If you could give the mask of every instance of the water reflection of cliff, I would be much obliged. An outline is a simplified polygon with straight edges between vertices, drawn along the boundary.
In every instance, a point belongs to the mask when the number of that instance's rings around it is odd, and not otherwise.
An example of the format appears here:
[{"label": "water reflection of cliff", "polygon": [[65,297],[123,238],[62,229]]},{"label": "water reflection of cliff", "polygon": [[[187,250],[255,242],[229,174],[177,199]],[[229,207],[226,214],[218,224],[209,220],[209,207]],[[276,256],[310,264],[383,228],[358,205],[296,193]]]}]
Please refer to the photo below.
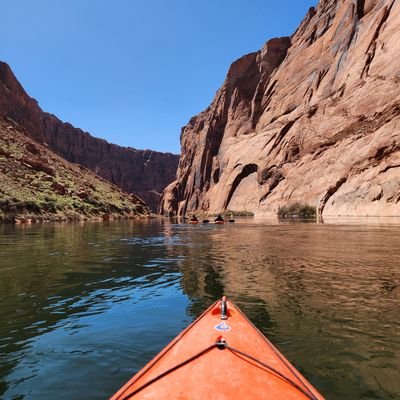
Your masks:
[{"label": "water reflection of cliff", "polygon": [[[382,384],[386,394],[396,393],[397,388],[394,382],[400,378],[398,370],[400,349],[398,334],[400,325],[396,315],[400,304],[400,257],[397,249],[400,243],[400,227],[380,226],[343,226],[308,224],[287,224],[271,226],[251,224],[231,226],[187,227],[184,240],[189,244],[181,248],[182,259],[179,263],[183,289],[194,302],[189,311],[194,317],[207,305],[224,294],[236,301],[257,326],[293,360],[304,369],[306,374],[319,385],[322,391],[335,397],[335,391],[342,391],[331,384],[324,389],[323,382],[335,382],[334,374],[340,374],[340,369],[349,370],[349,359],[352,373],[340,381],[341,388],[346,384],[351,392],[348,398],[362,398],[367,392],[378,399],[382,392]],[[388,349],[384,352],[380,351],[384,345]]]},{"label": "water reflection of cliff", "polygon": [[[86,316],[99,315],[99,321],[117,323],[112,329],[127,331],[123,339],[124,346],[131,346],[133,330],[124,324],[124,320],[134,318],[131,305],[136,303],[137,318],[143,332],[147,332],[154,315],[154,303],[165,307],[159,312],[169,314],[155,323],[156,338],[137,339],[137,367],[143,364],[143,354],[160,340],[167,340],[164,332],[170,328],[171,338],[207,306],[224,294],[236,301],[249,317],[313,382],[330,399],[394,398],[400,390],[399,359],[400,350],[398,310],[400,305],[400,228],[395,226],[351,226],[304,224],[271,225],[246,221],[224,226],[195,226],[154,221],[149,223],[126,222],[113,224],[57,225],[22,227],[1,226],[0,267],[0,376],[7,377],[0,386],[0,396],[11,385],[18,384],[15,374],[21,367],[26,356],[32,355],[31,344],[53,332],[55,341],[62,332],[75,338],[74,332],[83,332]],[[120,312],[120,304],[127,305],[120,319],[107,318]],[[84,370],[96,377],[99,371],[95,366]],[[85,351],[86,342],[77,342],[78,349]],[[103,363],[103,353],[92,359]],[[183,315],[187,304],[190,319]],[[127,359],[125,364],[131,367],[133,359]],[[113,362],[120,358],[107,355]],[[71,375],[66,368],[57,370]],[[102,380],[111,379],[104,374]],[[92,337],[83,340],[96,340]]]}]

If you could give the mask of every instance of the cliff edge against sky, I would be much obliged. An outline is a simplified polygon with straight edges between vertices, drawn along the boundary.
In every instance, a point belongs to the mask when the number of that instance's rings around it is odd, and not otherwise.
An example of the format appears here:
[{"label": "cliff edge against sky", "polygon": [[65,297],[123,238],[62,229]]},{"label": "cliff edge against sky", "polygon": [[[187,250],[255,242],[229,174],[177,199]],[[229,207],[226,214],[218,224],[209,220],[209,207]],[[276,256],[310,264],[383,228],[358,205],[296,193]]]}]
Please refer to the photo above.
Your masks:
[{"label": "cliff edge against sky", "polygon": [[245,56],[233,63],[222,86],[207,109],[191,119],[180,135],[182,151],[176,180],[165,190],[159,212],[170,215],[181,215],[193,211],[219,212],[223,210],[252,211],[257,215],[275,215],[280,206],[298,202],[307,203],[316,207],[320,216],[400,216],[400,208],[400,2],[392,0],[321,0],[316,8],[311,8],[296,32],[291,37],[272,39],[259,51]]},{"label": "cliff edge against sky", "polygon": [[166,186],[174,180],[179,156],[168,153],[162,153],[149,150],[140,150],[122,147],[94,137],[68,123],[64,123],[53,115],[43,112],[35,99],[29,97],[14,75],[9,66],[5,62],[0,62],[0,117],[10,119],[22,127],[22,131],[30,138],[41,144],[45,144],[48,148],[67,160],[84,166],[116,185],[126,192],[133,193],[141,198],[155,211],[158,205],[161,193]]}]

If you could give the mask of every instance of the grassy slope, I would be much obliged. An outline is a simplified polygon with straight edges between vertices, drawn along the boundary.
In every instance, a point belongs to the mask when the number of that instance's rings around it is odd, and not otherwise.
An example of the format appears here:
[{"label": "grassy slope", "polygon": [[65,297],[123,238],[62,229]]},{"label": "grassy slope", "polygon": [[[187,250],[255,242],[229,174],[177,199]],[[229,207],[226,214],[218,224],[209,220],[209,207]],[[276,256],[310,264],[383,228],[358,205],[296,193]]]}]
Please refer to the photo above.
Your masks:
[{"label": "grassy slope", "polygon": [[149,214],[148,209],[140,199],[133,195],[129,195],[84,167],[70,163],[56,155],[44,146],[39,145],[24,135],[22,128],[12,121],[8,120],[0,120],[0,220],[6,221],[43,220],[77,220],[81,219],[106,218],[110,215],[125,217],[133,217]]}]

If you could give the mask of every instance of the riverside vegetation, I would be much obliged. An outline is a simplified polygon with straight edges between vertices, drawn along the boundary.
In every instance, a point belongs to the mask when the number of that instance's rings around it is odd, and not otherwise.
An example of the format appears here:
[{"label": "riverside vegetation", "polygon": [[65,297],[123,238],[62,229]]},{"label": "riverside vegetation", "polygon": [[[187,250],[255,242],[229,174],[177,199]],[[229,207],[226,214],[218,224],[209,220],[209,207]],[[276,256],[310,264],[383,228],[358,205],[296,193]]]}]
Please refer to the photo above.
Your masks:
[{"label": "riverside vegetation", "polygon": [[316,219],[317,217],[316,207],[307,204],[296,202],[292,204],[279,207],[278,212],[278,217],[281,219],[293,218],[306,219]]},{"label": "riverside vegetation", "polygon": [[61,221],[96,219],[124,218],[145,216],[151,214],[143,201],[134,195],[125,193],[112,184],[97,176],[85,167],[70,163],[55,154],[48,149],[25,136],[21,127],[11,120],[0,120],[0,222],[39,222],[48,220]]}]

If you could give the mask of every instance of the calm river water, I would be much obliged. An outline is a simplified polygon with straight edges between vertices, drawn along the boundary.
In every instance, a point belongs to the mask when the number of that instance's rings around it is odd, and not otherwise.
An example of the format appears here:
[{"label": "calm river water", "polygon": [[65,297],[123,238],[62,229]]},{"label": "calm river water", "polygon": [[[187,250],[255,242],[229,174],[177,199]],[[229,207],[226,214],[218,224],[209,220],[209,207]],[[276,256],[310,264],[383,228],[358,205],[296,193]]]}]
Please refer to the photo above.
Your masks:
[{"label": "calm river water", "polygon": [[56,224],[25,226],[0,226],[0,399],[106,399],[209,305],[224,294],[234,300],[257,326],[328,399],[400,399],[400,224],[339,224],[292,223],[274,224],[250,219],[223,226],[209,225],[192,226],[163,220],[118,222],[105,224]]}]

